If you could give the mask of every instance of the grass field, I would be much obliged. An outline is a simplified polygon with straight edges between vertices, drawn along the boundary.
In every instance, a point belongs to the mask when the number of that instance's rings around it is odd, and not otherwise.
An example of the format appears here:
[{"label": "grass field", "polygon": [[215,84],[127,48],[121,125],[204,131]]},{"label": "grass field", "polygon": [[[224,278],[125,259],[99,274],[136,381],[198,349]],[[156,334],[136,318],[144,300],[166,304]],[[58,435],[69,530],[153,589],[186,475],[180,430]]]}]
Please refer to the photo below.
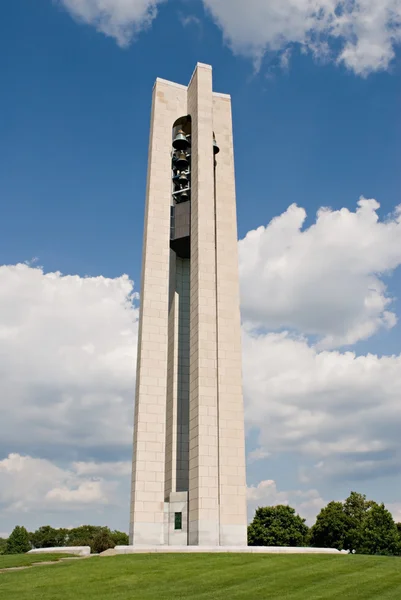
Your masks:
[{"label": "grass field", "polygon": [[0,598],[7,600],[196,600],[321,600],[325,599],[380,600],[401,600],[401,558],[320,555],[314,556],[216,554],[192,555],[151,554],[109,557],[96,557],[0,574]]},{"label": "grass field", "polygon": [[34,563],[50,561],[56,561],[60,559],[72,555],[64,554],[21,554],[17,555],[0,555],[0,569],[15,567],[25,566],[29,566]]}]

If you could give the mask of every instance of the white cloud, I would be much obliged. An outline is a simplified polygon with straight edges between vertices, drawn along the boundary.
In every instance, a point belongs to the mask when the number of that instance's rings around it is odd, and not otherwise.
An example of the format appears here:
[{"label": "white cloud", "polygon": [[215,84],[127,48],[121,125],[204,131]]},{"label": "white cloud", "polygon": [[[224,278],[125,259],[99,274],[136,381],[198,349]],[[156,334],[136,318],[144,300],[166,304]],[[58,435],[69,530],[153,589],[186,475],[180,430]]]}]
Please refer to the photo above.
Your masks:
[{"label": "white cloud", "polygon": [[45,500],[55,501],[59,504],[74,504],[83,505],[81,504],[107,503],[107,496],[103,493],[101,481],[88,481],[80,483],[76,488],[72,489],[65,486],[51,489],[46,493]]},{"label": "white cloud", "polygon": [[202,21],[195,15],[190,14],[186,15],[180,14],[180,21],[183,26],[186,27],[191,26],[189,25],[194,25],[200,28],[202,27]]},{"label": "white cloud", "polygon": [[105,462],[101,463],[89,462],[73,462],[72,466],[77,475],[105,476],[125,476],[131,474],[132,464],[131,460],[123,462]]},{"label": "white cloud", "polygon": [[281,54],[280,59],[280,64],[281,68],[285,70],[289,68],[291,56],[292,54],[292,49],[293,48],[289,47]]},{"label": "white cloud", "polygon": [[245,321],[254,325],[274,329],[285,327],[293,328],[305,334],[317,335],[320,339],[320,348],[331,348],[354,343],[369,337],[380,329],[393,327],[398,319],[391,309],[391,300],[386,291],[386,286],[381,276],[390,272],[401,264],[401,206],[386,222],[380,222],[377,213],[379,205],[376,201],[361,198],[355,213],[345,208],[335,211],[325,208],[318,212],[315,224],[306,229],[302,229],[306,216],[305,210],[293,204],[281,215],[272,220],[269,225],[250,232],[239,243],[242,314]]},{"label": "white cloud", "polygon": [[[248,521],[251,522],[255,514],[255,510],[259,507],[266,506],[289,505],[294,508],[299,515],[306,519],[306,523],[310,526],[315,522],[316,517],[323,507],[327,505],[329,500],[322,498],[320,494],[316,489],[296,490],[282,491],[277,489],[277,483],[273,480],[262,480],[256,485],[248,486],[247,491],[248,513]],[[401,503],[389,503],[385,506],[392,514],[395,522],[401,522]],[[338,498],[334,489],[334,496],[336,500],[343,502],[346,498]],[[381,501],[379,497],[374,499]]]},{"label": "white cloud", "polygon": [[[336,481],[371,480],[382,475],[398,478],[401,468],[401,443],[398,436],[401,422],[401,356],[357,356],[353,353],[323,350],[311,346],[305,338],[288,333],[258,333],[254,323],[280,328],[288,326],[319,335],[327,346],[359,338],[359,328],[378,330],[390,309],[381,277],[400,263],[400,210],[384,223],[377,220],[377,202],[361,200],[357,212],[321,210],[315,225],[302,232],[305,212],[294,205],[265,228],[251,232],[240,243],[241,270],[244,309],[249,324],[244,329],[244,385],[247,429],[256,431],[257,447],[248,455],[248,463],[261,461],[251,469],[268,468],[270,455],[306,460],[298,478],[312,490],[278,491],[275,483],[263,482],[249,490],[251,513],[257,503],[288,502],[311,520],[323,501],[316,490],[320,484],[335,491]],[[116,278],[65,276],[24,265],[0,266],[0,379],[2,383],[0,433],[0,505],[3,510],[2,530],[9,530],[10,515],[35,514],[42,520],[41,510],[58,512],[54,525],[61,523],[63,513],[94,521],[93,506],[110,511],[107,521],[103,512],[96,520],[125,529],[128,508],[138,310],[132,306],[132,282],[125,276]],[[395,490],[391,498],[395,508],[401,499]],[[125,485],[125,492],[117,494],[117,486]],[[75,520],[69,516],[66,525]]]},{"label": "white cloud", "polygon": [[261,506],[291,505],[302,517],[306,519],[308,524],[312,524],[320,509],[327,504],[320,496],[317,490],[312,489],[308,490],[278,491],[276,482],[272,480],[263,480],[257,485],[249,486],[247,490],[248,510],[248,520],[252,521],[256,509]]},{"label": "white cloud", "polygon": [[399,476],[401,469],[401,443],[399,432],[401,421],[401,356],[356,356],[351,352],[344,353],[323,351],[319,352],[302,339],[294,339],[288,333],[259,335],[244,332],[243,338],[245,407],[247,428],[258,432],[258,445],[261,450],[273,454],[288,453],[316,462],[315,468],[303,470],[301,481],[337,480],[346,481],[367,480],[386,475]]},{"label": "white cloud", "polygon": [[[295,43],[319,57],[330,58],[363,76],[371,72],[388,68],[394,56],[396,46],[401,40],[401,0],[247,0],[203,0],[203,4],[214,20],[221,28],[225,38],[235,52],[250,56],[259,64],[266,51],[283,53],[282,64],[287,65],[289,60],[288,47]],[[99,31],[115,39],[120,46],[127,46],[139,31],[149,26],[157,14],[158,5],[168,0],[56,0],[76,19],[93,26]],[[183,18],[185,23],[199,21],[198,17],[191,16]]]},{"label": "white cloud", "polygon": [[268,458],[270,455],[270,453],[265,451],[263,448],[256,448],[256,449],[248,453],[247,458],[248,465],[264,459]]},{"label": "white cloud", "polygon": [[309,50],[316,56],[328,56],[360,75],[366,75],[370,72],[388,68],[394,56],[394,48],[401,40],[401,0],[250,0],[246,3],[241,0],[203,0],[205,6],[221,28],[226,39],[234,51],[250,56],[259,62],[266,51],[285,51],[289,44],[296,43]]},{"label": "white cloud", "polygon": [[157,6],[166,0],[58,0],[59,3],[67,9],[72,16],[78,20],[95,27],[98,31],[103,33],[108,36],[115,38],[118,44],[123,47],[128,45],[136,34],[149,26],[157,14]]},{"label": "white cloud", "polygon": [[29,456],[24,456],[14,453],[0,461],[0,505],[3,511],[11,513],[24,513],[32,511],[64,511],[70,509],[78,510],[89,504],[94,505],[98,504],[103,505],[113,501],[113,497],[117,482],[100,479],[90,479],[81,477],[73,468],[65,469],[59,467],[49,460],[33,458]]},{"label": "white cloud", "polygon": [[396,523],[401,523],[401,502],[399,503],[391,503],[386,506],[387,509],[391,512]]},{"label": "white cloud", "polygon": [[108,452],[108,460],[115,453],[131,453],[137,330],[137,309],[131,305],[132,282],[125,276],[118,278],[63,276],[59,273],[44,274],[40,268],[32,268],[26,265],[0,266],[0,378],[2,383],[0,437],[0,457],[12,451],[38,455],[83,460],[86,451],[91,458],[101,459],[100,453]]},{"label": "white cloud", "polygon": [[265,480],[260,482],[257,486],[249,486],[247,490],[247,498],[248,502],[258,503],[258,506],[267,505],[265,506],[271,505],[272,506],[282,504],[288,504],[289,502],[287,492],[279,492],[275,481],[271,480]]}]

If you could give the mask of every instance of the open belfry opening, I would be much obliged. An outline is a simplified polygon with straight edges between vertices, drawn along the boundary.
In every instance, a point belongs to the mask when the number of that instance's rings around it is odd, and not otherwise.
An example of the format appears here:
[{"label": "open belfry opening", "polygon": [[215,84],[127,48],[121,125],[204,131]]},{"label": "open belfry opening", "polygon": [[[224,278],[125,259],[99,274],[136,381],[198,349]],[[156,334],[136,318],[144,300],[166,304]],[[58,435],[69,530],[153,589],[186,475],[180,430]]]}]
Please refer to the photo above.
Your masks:
[{"label": "open belfry opening", "polygon": [[242,546],[246,545],[246,499],[244,425],[242,387],[236,208],[231,103],[230,96],[213,92],[211,66],[198,64],[188,87],[157,78],[153,92],[145,220],[134,429],[134,441],[130,533],[130,544],[144,546]]}]

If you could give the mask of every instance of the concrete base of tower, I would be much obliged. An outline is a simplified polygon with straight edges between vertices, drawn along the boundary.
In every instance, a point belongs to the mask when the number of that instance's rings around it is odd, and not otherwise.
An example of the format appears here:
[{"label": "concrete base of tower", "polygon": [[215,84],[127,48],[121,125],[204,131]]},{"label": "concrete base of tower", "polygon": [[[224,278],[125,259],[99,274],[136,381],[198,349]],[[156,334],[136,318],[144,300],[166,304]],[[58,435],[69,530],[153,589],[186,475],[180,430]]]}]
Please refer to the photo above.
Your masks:
[{"label": "concrete base of tower", "polygon": [[129,540],[132,545],[136,547],[139,546],[160,546],[164,544],[164,523],[149,522],[149,523],[141,522],[143,523],[135,523],[130,525],[130,529]]},{"label": "concrete base of tower", "polygon": [[196,520],[198,521],[189,521],[188,534],[188,542],[189,546],[215,546],[219,545],[219,525],[217,521]]},{"label": "concrete base of tower", "polygon": [[243,546],[247,546],[247,525],[220,525],[220,546],[236,546],[234,547]]}]

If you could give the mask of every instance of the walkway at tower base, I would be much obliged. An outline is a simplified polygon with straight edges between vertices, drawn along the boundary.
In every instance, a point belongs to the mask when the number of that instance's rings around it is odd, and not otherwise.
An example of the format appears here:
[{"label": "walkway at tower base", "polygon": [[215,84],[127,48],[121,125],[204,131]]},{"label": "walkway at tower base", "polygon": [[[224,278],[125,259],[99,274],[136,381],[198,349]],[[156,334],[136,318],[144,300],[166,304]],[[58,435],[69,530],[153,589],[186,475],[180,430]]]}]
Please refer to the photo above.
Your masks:
[{"label": "walkway at tower base", "polygon": [[118,554],[135,554],[158,553],[236,553],[259,554],[349,554],[345,549],[341,551],[331,548],[294,547],[276,547],[230,546],[174,546],[164,545],[162,546],[143,547],[139,546],[116,546],[114,550]]}]

